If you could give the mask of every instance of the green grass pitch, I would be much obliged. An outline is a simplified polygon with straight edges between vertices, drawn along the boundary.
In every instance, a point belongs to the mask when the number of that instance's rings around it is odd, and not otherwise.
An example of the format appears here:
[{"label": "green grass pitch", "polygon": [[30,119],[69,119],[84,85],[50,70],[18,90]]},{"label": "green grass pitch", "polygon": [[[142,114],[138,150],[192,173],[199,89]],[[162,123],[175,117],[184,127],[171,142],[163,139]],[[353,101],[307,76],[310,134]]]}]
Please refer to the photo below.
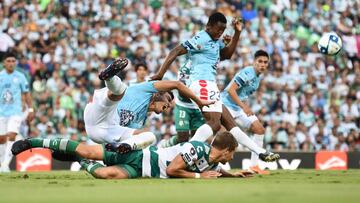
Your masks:
[{"label": "green grass pitch", "polygon": [[87,203],[95,202],[108,203],[112,202],[123,203],[135,202],[150,203],[154,202],[179,203],[215,202],[219,203],[228,202],[253,202],[294,203],[298,202],[337,203],[360,202],[360,170],[336,171],[323,171],[307,170],[285,171],[280,170],[266,176],[258,175],[252,178],[242,179],[215,179],[211,180],[191,179],[144,179],[122,180],[98,180],[83,172],[56,171],[45,173],[41,172],[27,173],[16,173],[0,174],[0,203],[78,203],[82,202]]}]

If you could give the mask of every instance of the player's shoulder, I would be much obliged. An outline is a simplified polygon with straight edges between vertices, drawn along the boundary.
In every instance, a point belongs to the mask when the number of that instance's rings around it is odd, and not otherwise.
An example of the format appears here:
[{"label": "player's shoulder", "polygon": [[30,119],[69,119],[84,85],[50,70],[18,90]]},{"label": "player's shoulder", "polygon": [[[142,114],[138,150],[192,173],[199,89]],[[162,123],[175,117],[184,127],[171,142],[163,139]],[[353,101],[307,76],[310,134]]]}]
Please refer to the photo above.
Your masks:
[{"label": "player's shoulder", "polygon": [[256,76],[256,74],[255,70],[253,66],[248,66],[244,68],[239,71],[238,75],[241,76],[245,76],[249,78],[252,78]]},{"label": "player's shoulder", "polygon": [[210,35],[204,30],[202,30],[198,32],[193,36],[196,38],[198,38],[199,41],[200,39],[203,40],[211,40]]}]

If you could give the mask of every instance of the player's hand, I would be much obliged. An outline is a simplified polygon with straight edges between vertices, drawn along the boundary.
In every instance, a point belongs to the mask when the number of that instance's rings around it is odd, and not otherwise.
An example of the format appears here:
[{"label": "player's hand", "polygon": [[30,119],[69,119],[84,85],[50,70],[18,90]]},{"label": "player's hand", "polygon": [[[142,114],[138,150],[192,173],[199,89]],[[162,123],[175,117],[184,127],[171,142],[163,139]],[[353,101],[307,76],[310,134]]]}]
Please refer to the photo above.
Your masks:
[{"label": "player's hand", "polygon": [[35,117],[35,113],[33,112],[29,112],[27,117],[27,121],[30,123],[34,118]]},{"label": "player's hand", "polygon": [[217,101],[208,100],[210,101],[206,100],[201,100],[200,98],[199,103],[196,104],[200,107],[201,110],[203,108],[201,107],[208,106],[215,103]]},{"label": "player's hand", "polygon": [[246,115],[249,116],[254,115],[254,114],[251,110],[250,108],[244,108],[243,110]]},{"label": "player's hand", "polygon": [[221,173],[220,173],[216,171],[206,171],[200,174],[201,179],[202,178],[217,178],[221,176]]},{"label": "player's hand", "polygon": [[151,82],[153,80],[162,80],[162,76],[158,75],[160,74],[156,74],[150,77]]},{"label": "player's hand", "polygon": [[241,32],[243,27],[243,21],[241,17],[235,17],[234,19],[233,17],[232,23],[234,30],[237,31]]},{"label": "player's hand", "polygon": [[253,177],[253,174],[255,174],[249,171],[240,170],[242,171],[238,171],[234,173],[233,172],[234,177],[246,178],[247,177]]},{"label": "player's hand", "polygon": [[229,44],[232,38],[230,35],[224,35],[223,37],[223,41],[225,45]]}]

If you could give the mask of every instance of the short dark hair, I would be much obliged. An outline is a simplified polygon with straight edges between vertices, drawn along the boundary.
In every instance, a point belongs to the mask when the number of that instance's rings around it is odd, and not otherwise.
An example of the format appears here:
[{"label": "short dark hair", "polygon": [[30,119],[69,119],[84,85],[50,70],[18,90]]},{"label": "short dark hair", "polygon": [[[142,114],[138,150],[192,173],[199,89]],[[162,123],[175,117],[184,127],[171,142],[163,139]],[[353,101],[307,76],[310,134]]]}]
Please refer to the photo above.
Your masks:
[{"label": "short dark hair", "polygon": [[153,95],[153,101],[157,102],[158,101],[163,101],[163,97],[165,94],[169,94],[171,98],[171,102],[174,98],[174,96],[172,92],[170,90],[169,92],[161,91],[162,92],[158,92]]},{"label": "short dark hair", "polygon": [[139,68],[140,67],[144,67],[147,72],[148,70],[148,68],[146,64],[142,63],[139,63],[135,65],[135,72],[137,72]]},{"label": "short dark hair", "polygon": [[6,60],[7,58],[12,57],[16,58],[17,57],[15,53],[13,52],[8,52],[4,55],[3,59]]},{"label": "short dark hair", "polygon": [[238,147],[238,143],[234,136],[228,131],[223,131],[225,132],[218,133],[215,137],[212,143],[212,146],[220,150],[227,149],[230,151],[233,151]]},{"label": "short dark hair", "polygon": [[269,55],[266,51],[262,50],[257,50],[254,55],[255,59],[261,56],[264,56],[268,58],[269,60]]},{"label": "short dark hair", "polygon": [[227,23],[227,19],[226,18],[223,14],[219,12],[214,12],[216,13],[211,14],[208,21],[207,25],[213,25],[217,23],[218,22],[224,23],[225,24]]}]

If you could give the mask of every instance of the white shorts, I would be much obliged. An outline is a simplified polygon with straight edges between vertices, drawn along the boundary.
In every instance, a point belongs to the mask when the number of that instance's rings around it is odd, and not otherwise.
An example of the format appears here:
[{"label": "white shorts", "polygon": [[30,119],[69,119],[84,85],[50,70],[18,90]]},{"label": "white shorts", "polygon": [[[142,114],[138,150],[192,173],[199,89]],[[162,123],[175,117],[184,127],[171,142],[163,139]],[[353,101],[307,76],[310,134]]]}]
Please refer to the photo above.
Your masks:
[{"label": "white shorts", "polygon": [[136,129],[125,127],[119,125],[120,120],[117,111],[117,103],[119,102],[114,102],[108,99],[107,94],[107,88],[103,88],[95,91],[93,97],[93,101],[87,104],[84,111],[84,116],[85,128],[87,133],[91,140],[99,144],[104,143],[116,142],[120,142],[131,137]]},{"label": "white shorts", "polygon": [[258,120],[257,116],[253,115],[249,116],[241,109],[241,110],[236,111],[230,108],[227,108],[231,114],[238,125],[240,125],[240,127],[247,129],[249,129],[252,123]]},{"label": "white shorts", "polygon": [[189,87],[195,95],[199,97],[200,99],[205,100],[215,101],[215,103],[211,105],[203,107],[201,111],[208,112],[218,112],[222,113],[222,102],[220,99],[220,92],[215,82],[203,80],[199,80],[191,83]]},{"label": "white shorts", "polygon": [[0,136],[6,135],[8,132],[19,133],[20,125],[24,118],[20,114],[20,116],[0,117]]}]

